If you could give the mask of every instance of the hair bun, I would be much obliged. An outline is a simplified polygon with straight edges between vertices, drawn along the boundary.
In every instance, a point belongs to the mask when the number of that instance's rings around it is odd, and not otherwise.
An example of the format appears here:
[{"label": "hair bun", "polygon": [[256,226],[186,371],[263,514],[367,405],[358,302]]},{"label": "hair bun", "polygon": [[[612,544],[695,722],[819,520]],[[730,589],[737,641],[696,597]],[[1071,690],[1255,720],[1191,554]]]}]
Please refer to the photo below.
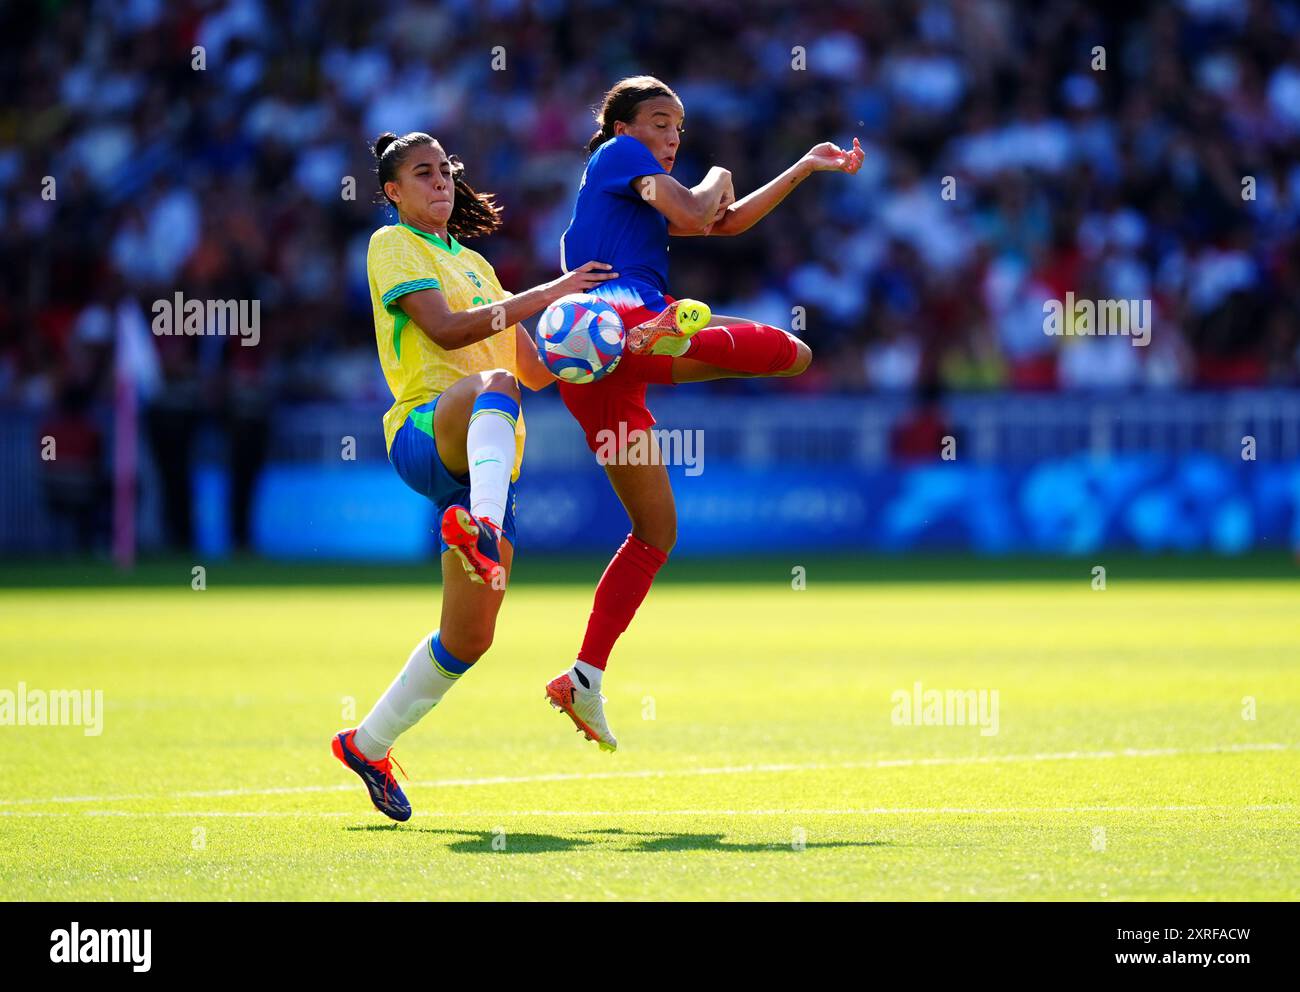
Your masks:
[{"label": "hair bun", "polygon": [[392,132],[384,132],[374,142],[373,149],[376,159],[382,159],[384,153],[391,144],[396,141],[398,136]]}]

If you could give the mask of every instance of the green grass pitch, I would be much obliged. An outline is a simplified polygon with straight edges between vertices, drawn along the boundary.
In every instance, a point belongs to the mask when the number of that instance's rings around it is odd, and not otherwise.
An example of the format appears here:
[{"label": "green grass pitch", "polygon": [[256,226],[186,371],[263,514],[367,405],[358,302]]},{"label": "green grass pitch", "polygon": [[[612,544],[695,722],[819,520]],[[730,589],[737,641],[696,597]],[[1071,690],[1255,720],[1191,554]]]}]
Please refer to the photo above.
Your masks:
[{"label": "green grass pitch", "polygon": [[[1092,590],[1089,564],[1072,563],[1036,577],[1008,577],[976,561],[949,575],[891,577],[889,563],[857,579],[853,563],[808,564],[806,590],[792,589],[789,563],[669,569],[614,655],[605,687],[620,752],[601,754],[543,701],[543,684],[573,658],[598,565],[528,575],[526,559],[504,608],[495,648],[398,747],[416,817],[393,827],[371,808],[358,781],[328,754],[331,733],[360,720],[420,636],[437,625],[438,591],[431,571],[338,570],[325,577],[246,565],[241,577],[214,565],[205,591],[192,591],[188,566],[161,567],[132,585],[68,579],[69,569],[11,569],[0,590],[0,689],[102,689],[104,732],[88,737],[82,728],[0,726],[0,889],[8,900],[335,899],[913,899],[1216,900],[1295,899],[1300,893],[1300,585],[1285,566],[1249,579],[1109,569],[1106,591]],[[894,722],[894,692],[923,688],[998,690],[998,733],[982,736],[976,726],[905,726]]]}]

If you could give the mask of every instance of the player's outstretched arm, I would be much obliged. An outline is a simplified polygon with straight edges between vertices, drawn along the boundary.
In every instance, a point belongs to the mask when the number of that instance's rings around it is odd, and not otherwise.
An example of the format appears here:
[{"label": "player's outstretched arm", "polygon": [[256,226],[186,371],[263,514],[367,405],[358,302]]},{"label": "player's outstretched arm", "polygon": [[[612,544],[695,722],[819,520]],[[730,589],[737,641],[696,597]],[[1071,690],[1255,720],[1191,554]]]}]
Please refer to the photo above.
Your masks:
[{"label": "player's outstretched arm", "polygon": [[854,175],[859,170],[866,154],[856,137],[852,148],[845,150],[830,142],[821,143],[813,148],[796,163],[760,188],[718,211],[711,224],[694,233],[700,235],[714,235],[733,236],[746,231],[769,213],[807,177],[816,171],[839,171]]},{"label": "player's outstretched arm", "polygon": [[591,261],[556,279],[500,301],[461,311],[451,311],[441,290],[433,289],[418,290],[399,297],[398,304],[412,321],[435,343],[447,351],[459,349],[490,337],[541,311],[551,303],[566,295],[584,292],[619,275],[608,264]]}]

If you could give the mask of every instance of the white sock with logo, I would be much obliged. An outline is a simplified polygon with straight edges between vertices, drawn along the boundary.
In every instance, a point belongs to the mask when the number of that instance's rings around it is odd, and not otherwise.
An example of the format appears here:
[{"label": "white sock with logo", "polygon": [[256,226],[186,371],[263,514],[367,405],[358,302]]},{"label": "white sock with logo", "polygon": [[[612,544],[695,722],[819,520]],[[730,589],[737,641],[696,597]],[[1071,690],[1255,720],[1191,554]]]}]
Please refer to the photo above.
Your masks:
[{"label": "white sock with logo", "polygon": [[501,393],[485,392],[476,399],[468,426],[466,448],[469,458],[471,514],[491,520],[500,527],[504,521],[510,481],[516,457],[516,425],[520,406],[513,398]]}]

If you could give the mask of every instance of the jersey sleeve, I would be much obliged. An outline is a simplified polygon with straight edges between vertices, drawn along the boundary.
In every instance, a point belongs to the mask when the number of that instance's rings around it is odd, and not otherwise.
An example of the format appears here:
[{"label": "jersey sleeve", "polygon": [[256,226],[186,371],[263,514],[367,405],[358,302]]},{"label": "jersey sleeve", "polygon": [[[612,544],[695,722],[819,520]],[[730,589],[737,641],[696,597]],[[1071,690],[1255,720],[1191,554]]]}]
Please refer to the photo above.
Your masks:
[{"label": "jersey sleeve", "polygon": [[417,245],[397,229],[390,229],[376,235],[371,242],[368,261],[375,284],[385,308],[391,315],[400,312],[399,298],[406,294],[425,289],[443,289],[437,268],[426,253],[420,251]]},{"label": "jersey sleeve", "polygon": [[633,198],[640,197],[630,184],[639,177],[665,173],[664,169],[655,159],[647,147],[634,137],[624,135],[617,137],[602,149],[598,169],[597,179],[600,190]]}]

